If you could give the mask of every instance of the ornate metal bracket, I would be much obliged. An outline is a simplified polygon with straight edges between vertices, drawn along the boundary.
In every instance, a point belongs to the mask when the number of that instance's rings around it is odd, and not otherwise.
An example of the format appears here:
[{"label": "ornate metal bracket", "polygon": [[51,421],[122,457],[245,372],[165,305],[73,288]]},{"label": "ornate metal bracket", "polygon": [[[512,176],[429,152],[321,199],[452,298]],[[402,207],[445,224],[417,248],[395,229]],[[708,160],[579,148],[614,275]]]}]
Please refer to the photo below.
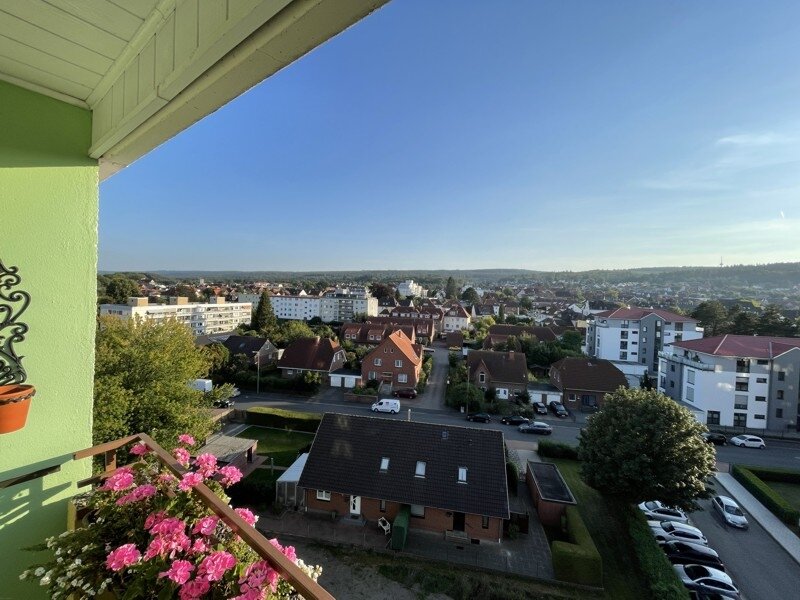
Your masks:
[{"label": "ornate metal bracket", "polygon": [[0,385],[15,383],[22,383],[28,378],[21,364],[22,356],[18,356],[13,347],[15,343],[22,342],[28,330],[28,325],[18,320],[28,307],[30,300],[30,296],[26,291],[12,289],[21,283],[17,267],[6,268],[0,259]]}]

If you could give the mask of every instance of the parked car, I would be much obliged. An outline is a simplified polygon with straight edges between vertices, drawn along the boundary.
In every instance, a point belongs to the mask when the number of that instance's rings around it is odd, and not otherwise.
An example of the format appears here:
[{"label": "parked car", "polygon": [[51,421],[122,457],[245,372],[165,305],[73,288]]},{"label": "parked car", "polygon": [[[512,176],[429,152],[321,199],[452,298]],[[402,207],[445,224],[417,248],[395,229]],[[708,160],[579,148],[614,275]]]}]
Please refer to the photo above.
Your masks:
[{"label": "parked car", "polygon": [[408,398],[413,399],[417,397],[417,393],[416,389],[412,388],[400,388],[392,391],[392,396],[397,397]]},{"label": "parked car", "polygon": [[666,506],[658,501],[648,501],[638,505],[639,509],[643,511],[648,520],[667,521],[673,521],[683,523],[688,523],[689,519],[685,513],[679,509]]},{"label": "parked car", "polygon": [[546,405],[542,402],[534,402],[533,401],[532,406],[536,414],[540,414],[544,415],[548,414],[548,409]]},{"label": "parked car", "polygon": [[399,413],[400,407],[400,403],[398,400],[390,399],[382,399],[372,404],[371,409],[374,412],[387,412],[393,414]]},{"label": "parked car", "polygon": [[702,564],[720,570],[725,571],[725,567],[716,551],[704,545],[690,542],[675,541],[665,543],[661,546],[668,558],[672,564]]},{"label": "parked car", "polygon": [[674,565],[673,567],[676,573],[683,583],[688,589],[708,593],[716,593],[720,594],[724,597],[738,597],[738,590],[731,579],[725,572],[707,566],[694,564],[695,565]]},{"label": "parked car", "polygon": [[423,351],[427,354],[433,354],[435,353],[435,349],[431,347],[424,347]]},{"label": "parked car", "polygon": [[705,442],[716,445],[727,445],[727,439],[724,434],[711,432],[708,432],[701,434]]},{"label": "parked car", "polygon": [[527,424],[529,421],[529,419],[520,415],[513,415],[509,416],[505,416],[501,418],[501,423],[508,425],[514,425]]},{"label": "parked car", "polygon": [[487,423],[491,422],[491,416],[487,413],[471,413],[466,416],[466,420],[474,422],[480,422]]},{"label": "parked car", "polygon": [[686,524],[669,521],[647,521],[658,543],[674,541],[686,541],[705,545],[709,544],[700,530],[695,527]]},{"label": "parked car", "polygon": [[526,433],[546,435],[551,435],[553,430],[549,424],[542,422],[535,421],[532,423],[519,425],[518,431],[522,433]]},{"label": "parked car", "polygon": [[234,400],[231,398],[227,398],[225,399],[218,399],[213,402],[213,406],[217,408],[230,408],[234,406]]},{"label": "parked car", "polygon": [[556,401],[552,401],[549,403],[549,407],[552,411],[557,417],[562,418],[568,417],[569,413],[563,405],[562,403]]},{"label": "parked car", "polygon": [[736,446],[741,447],[749,447],[763,449],[765,448],[765,444],[762,438],[757,436],[749,435],[740,435],[731,438],[730,443]]},{"label": "parked car", "polygon": [[725,496],[715,496],[712,500],[711,504],[713,508],[719,515],[727,525],[747,530],[749,526],[746,518],[742,510],[734,500]]},{"label": "parked car", "polygon": [[236,387],[234,387],[233,390],[231,397],[238,397],[241,393],[241,391]]}]

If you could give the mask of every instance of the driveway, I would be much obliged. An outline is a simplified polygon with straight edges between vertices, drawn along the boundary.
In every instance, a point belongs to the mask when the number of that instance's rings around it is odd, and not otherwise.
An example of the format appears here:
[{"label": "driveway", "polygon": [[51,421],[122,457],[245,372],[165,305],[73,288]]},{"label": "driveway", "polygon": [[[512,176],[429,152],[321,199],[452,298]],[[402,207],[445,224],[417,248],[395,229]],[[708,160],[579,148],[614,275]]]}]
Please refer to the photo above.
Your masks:
[{"label": "driveway", "polygon": [[424,392],[417,398],[416,402],[408,404],[421,408],[432,409],[437,409],[444,408],[444,404],[446,388],[446,382],[449,369],[449,350],[443,342],[435,342],[433,357],[433,367]]},{"label": "driveway", "polygon": [[[694,512],[690,516],[693,523],[702,530],[712,548],[716,550],[725,564],[728,572],[739,588],[745,600],[756,600],[796,598],[800,589],[800,567],[778,543],[748,514],[749,530],[743,531],[725,526],[717,515],[711,511],[709,499],[700,502],[703,510]],[[731,495],[719,483],[715,483],[715,487],[721,495]]]}]

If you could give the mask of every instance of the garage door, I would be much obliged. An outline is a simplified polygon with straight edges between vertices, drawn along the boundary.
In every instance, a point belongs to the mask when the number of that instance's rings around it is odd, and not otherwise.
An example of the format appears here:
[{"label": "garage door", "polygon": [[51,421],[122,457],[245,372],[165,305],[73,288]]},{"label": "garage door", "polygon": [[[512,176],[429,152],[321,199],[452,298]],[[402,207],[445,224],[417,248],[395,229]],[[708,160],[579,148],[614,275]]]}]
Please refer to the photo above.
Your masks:
[{"label": "garage door", "polygon": [[352,376],[349,376],[345,378],[344,386],[347,388],[354,388],[356,383],[356,378]]},{"label": "garage door", "polygon": [[330,378],[330,385],[333,387],[341,387],[342,385],[342,376],[338,375],[331,375]]}]

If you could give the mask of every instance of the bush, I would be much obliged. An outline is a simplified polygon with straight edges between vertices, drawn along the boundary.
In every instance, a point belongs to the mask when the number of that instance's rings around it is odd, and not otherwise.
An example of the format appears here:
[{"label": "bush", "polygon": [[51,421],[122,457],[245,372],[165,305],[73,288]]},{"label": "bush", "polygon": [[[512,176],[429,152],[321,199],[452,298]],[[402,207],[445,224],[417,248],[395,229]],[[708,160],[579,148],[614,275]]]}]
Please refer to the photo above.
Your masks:
[{"label": "bush", "polygon": [[506,471],[507,483],[509,491],[512,495],[517,495],[517,489],[519,481],[519,470],[516,464],[510,461],[506,463]]},{"label": "bush", "polygon": [[540,457],[558,458],[562,458],[574,460],[578,460],[578,451],[577,447],[568,444],[546,440],[542,440],[538,442],[538,453]]},{"label": "bush", "polygon": [[552,543],[551,548],[554,572],[557,580],[590,586],[603,587],[602,561],[599,553],[581,517],[577,507],[570,506],[566,508],[567,534],[569,542],[556,541]]},{"label": "bush", "polygon": [[749,470],[763,481],[769,481],[791,483],[795,483],[800,484],[800,472],[795,470],[776,468],[766,467],[746,466],[745,468]]},{"label": "bush", "polygon": [[[760,473],[767,477],[788,477],[788,472],[775,473],[776,469],[766,469],[754,467],[745,467],[738,465],[734,465],[731,474],[738,481],[769,510],[785,523],[793,526],[797,525],[800,518],[800,511],[797,510],[779,494],[765,483],[756,473]],[[782,481],[782,479],[771,479],[775,481]]]},{"label": "bush", "polygon": [[232,504],[238,507],[245,506],[255,507],[259,510],[264,510],[274,502],[275,498],[275,482],[273,474],[263,469],[258,469],[246,477],[236,484],[227,489],[226,493],[231,499]]},{"label": "bush", "polygon": [[247,424],[283,429],[315,433],[319,425],[321,418],[318,414],[292,411],[277,408],[257,407],[247,409],[246,414],[246,418]]},{"label": "bush", "polygon": [[675,573],[674,569],[649,529],[646,518],[640,511],[626,505],[621,512],[626,520],[635,553],[638,559],[640,567],[654,600],[685,600],[689,598],[687,591]]}]

